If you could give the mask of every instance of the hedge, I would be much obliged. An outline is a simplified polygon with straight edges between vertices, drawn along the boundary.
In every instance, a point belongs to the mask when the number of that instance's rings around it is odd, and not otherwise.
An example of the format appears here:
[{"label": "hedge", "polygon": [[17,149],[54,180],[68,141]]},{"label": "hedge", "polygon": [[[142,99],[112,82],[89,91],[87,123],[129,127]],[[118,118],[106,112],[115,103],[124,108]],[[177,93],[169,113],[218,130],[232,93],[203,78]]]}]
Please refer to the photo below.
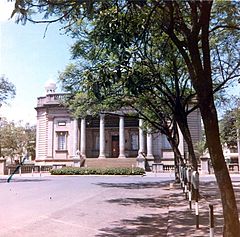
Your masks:
[{"label": "hedge", "polygon": [[136,167],[132,168],[89,168],[69,167],[63,167],[65,168],[58,169],[54,169],[50,170],[51,175],[141,175],[145,174],[145,173],[144,169]]}]

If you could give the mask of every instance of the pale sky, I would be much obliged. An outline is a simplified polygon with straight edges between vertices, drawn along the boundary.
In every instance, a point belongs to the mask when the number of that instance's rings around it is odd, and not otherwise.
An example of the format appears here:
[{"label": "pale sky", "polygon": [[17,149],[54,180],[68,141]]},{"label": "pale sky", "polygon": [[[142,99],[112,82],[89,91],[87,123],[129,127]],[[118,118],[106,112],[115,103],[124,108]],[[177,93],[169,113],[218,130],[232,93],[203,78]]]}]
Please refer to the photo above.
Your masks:
[{"label": "pale sky", "polygon": [[61,26],[52,24],[48,28],[45,38],[44,37],[44,33],[46,25],[42,24],[37,24],[27,23],[26,25],[16,24],[13,20],[9,20],[13,7],[13,3],[10,3],[5,0],[0,0],[0,75],[5,75],[16,87],[16,95],[15,99],[9,101],[9,105],[3,105],[0,109],[0,117],[5,117],[9,120],[17,121],[22,120],[31,124],[36,124],[36,113],[35,109],[37,102],[37,97],[45,95],[44,83],[49,80],[57,81],[58,72],[63,70],[70,61],[70,57],[69,49],[72,43],[70,38],[62,34],[59,30]]}]

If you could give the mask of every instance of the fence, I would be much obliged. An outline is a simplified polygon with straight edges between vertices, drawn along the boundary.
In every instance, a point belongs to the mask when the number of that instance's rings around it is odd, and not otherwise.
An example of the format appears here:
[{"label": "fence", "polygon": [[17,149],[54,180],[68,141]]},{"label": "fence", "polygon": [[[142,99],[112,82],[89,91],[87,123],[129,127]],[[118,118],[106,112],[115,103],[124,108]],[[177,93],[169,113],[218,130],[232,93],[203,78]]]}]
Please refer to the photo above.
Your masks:
[{"label": "fence", "polygon": [[[19,170],[17,170],[16,174],[23,173],[41,172],[39,171],[43,172],[49,172],[52,168],[53,167],[48,165],[39,166],[39,165],[37,166],[33,164],[24,164],[24,166],[23,164]],[[14,164],[9,164],[11,165],[7,165],[4,171],[4,174],[7,175],[12,174],[16,169],[18,165]]]}]

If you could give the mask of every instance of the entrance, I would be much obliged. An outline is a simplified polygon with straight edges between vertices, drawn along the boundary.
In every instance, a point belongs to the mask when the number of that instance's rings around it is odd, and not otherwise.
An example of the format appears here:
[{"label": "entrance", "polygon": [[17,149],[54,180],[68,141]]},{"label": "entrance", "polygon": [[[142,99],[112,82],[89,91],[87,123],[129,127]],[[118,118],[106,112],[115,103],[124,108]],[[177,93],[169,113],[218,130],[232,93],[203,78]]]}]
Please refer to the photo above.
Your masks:
[{"label": "entrance", "polygon": [[118,135],[114,135],[113,137],[112,135],[112,157],[116,158],[117,157],[119,156],[119,137]]}]

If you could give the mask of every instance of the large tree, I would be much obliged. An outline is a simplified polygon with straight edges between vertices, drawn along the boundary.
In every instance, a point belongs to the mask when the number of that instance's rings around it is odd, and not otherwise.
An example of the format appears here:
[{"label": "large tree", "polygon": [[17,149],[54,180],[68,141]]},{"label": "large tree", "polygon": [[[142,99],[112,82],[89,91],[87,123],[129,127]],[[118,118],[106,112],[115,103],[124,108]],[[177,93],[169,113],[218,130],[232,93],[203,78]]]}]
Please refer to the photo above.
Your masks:
[{"label": "large tree", "polygon": [[[192,87],[187,74],[183,62],[170,43],[164,49],[155,44],[157,38],[153,37],[149,37],[146,44],[136,46],[134,37],[135,31],[130,33],[127,40],[132,42],[125,51],[129,52],[134,50],[134,53],[129,53],[124,56],[124,62],[122,61],[123,55],[118,52],[111,43],[106,43],[113,40],[107,40],[102,46],[99,39],[105,32],[97,27],[96,30],[92,28],[90,33],[84,35],[84,38],[77,41],[72,50],[74,58],[81,62],[75,65],[69,65],[60,77],[63,82],[64,87],[70,94],[75,96],[68,100],[68,104],[77,115],[83,115],[91,110],[91,114],[102,112],[101,110],[118,110],[120,106],[127,106],[131,107],[136,111],[153,127],[159,130],[172,140],[173,136],[165,129],[173,129],[177,130],[177,126],[170,127],[174,124],[177,123],[189,147],[190,161],[196,171],[197,168],[197,161],[194,152],[190,131],[187,120],[188,115],[197,107],[194,99],[195,93]],[[95,26],[99,26],[99,22],[95,22]],[[131,63],[126,65],[126,61]],[[175,130],[175,135],[179,132]],[[175,143],[171,140],[170,144]],[[162,41],[166,41],[163,37]],[[178,142],[174,144],[177,146]]]},{"label": "large tree", "polygon": [[[81,25],[83,17],[88,17],[89,23],[103,14],[107,15],[115,13],[115,17],[108,26],[110,35],[112,27],[119,27],[115,23],[125,23],[124,31],[115,38],[116,42],[120,42],[127,35],[129,30],[142,28],[142,34],[138,35],[139,42],[144,42],[146,35],[149,34],[167,35],[173,43],[185,61],[193,86],[196,92],[205,130],[207,144],[209,151],[217,182],[220,190],[223,207],[224,221],[224,236],[239,236],[239,222],[236,201],[231,181],[224,158],[220,140],[217,114],[213,96],[215,89],[214,85],[215,79],[222,81],[217,83],[222,86],[235,77],[239,68],[239,28],[239,1],[226,2],[222,1],[163,1],[142,1],[100,1],[88,0],[58,1],[16,0],[16,11],[21,13],[25,20],[29,17],[28,12],[39,5],[37,11],[45,14],[45,17],[57,17],[51,21],[67,21],[68,30],[76,30],[75,25]],[[142,21],[133,21],[138,18],[140,13],[142,17]],[[28,20],[34,20],[30,16]],[[214,72],[218,73],[216,78]],[[77,29],[81,30],[81,26]]]}]

